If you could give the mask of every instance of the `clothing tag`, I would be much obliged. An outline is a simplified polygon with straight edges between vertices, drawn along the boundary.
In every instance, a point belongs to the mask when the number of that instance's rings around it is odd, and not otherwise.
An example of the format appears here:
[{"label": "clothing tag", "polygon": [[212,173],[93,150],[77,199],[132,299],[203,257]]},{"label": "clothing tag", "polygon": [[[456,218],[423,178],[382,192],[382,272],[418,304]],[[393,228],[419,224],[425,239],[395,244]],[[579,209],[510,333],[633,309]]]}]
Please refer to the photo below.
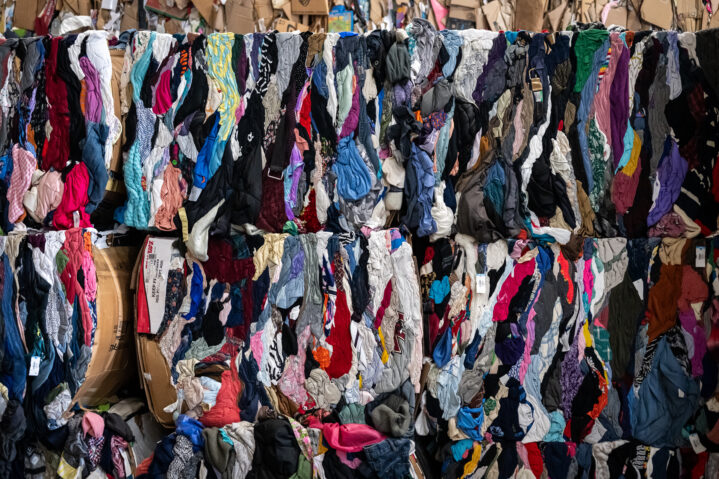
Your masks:
[{"label": "clothing tag", "polygon": [[543,102],[543,91],[539,90],[541,91],[534,91],[533,93],[535,102]]},{"label": "clothing tag", "polygon": [[706,264],[706,247],[704,246],[697,246],[696,248],[695,263],[695,267],[698,268],[704,268]]},{"label": "clothing tag", "polygon": [[117,4],[117,0],[102,0],[101,8],[113,11],[116,8]]},{"label": "clothing tag", "polygon": [[699,454],[705,451],[706,449],[701,442],[698,436],[698,434],[694,433],[689,436],[689,438],[691,445],[693,449],[696,454]]},{"label": "clothing tag", "polygon": [[487,280],[487,274],[476,274],[475,292],[479,294],[483,294],[487,293],[488,289]]},{"label": "clothing tag", "polygon": [[41,359],[37,356],[32,356],[31,358],[29,371],[28,375],[31,376],[38,376]]},{"label": "clothing tag", "polygon": [[75,228],[79,227],[80,223],[80,214],[77,210],[73,212],[73,223]]}]

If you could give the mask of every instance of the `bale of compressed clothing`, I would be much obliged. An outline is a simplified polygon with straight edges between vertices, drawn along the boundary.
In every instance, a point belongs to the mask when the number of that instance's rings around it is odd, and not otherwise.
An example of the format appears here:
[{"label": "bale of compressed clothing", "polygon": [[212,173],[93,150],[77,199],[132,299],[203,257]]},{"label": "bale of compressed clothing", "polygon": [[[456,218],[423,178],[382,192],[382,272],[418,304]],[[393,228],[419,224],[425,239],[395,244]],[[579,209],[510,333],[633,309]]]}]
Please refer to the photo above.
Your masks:
[{"label": "bale of compressed clothing", "polygon": [[104,197],[115,153],[115,165],[120,152],[113,147],[121,136],[122,126],[116,114],[112,88],[113,66],[117,71],[118,63],[112,61],[106,34],[102,32],[88,32],[75,35],[52,37],[6,38],[0,47],[0,57],[5,65],[1,79],[4,102],[0,135],[0,179],[2,194],[0,227],[6,232],[29,227],[62,229],[92,227],[91,219]]},{"label": "bale of compressed clothing", "polygon": [[552,34],[542,33],[438,30],[418,18],[405,30],[371,32],[366,35],[297,33],[174,35],[143,31],[128,34],[121,88],[122,112],[126,114],[124,180],[129,200],[114,213],[117,221],[138,229],[186,232],[183,239],[195,258],[206,260],[208,236],[227,236],[232,229],[254,225],[266,232],[348,231],[404,226],[416,237],[436,240],[460,232],[483,242],[520,235],[567,244],[578,236],[615,237],[692,237],[716,232],[719,209],[714,182],[716,166],[714,48],[716,31],[698,33],[610,31],[594,24]]},{"label": "bale of compressed clothing", "polygon": [[0,475],[7,477],[35,476],[45,471],[54,473],[42,451],[51,451],[62,457],[56,472],[62,477],[74,477],[78,474],[89,474],[98,468],[119,477],[131,476],[128,446],[134,439],[123,419],[107,413],[103,417],[80,408],[99,405],[128,383],[128,372],[135,368],[129,344],[117,331],[130,330],[122,317],[122,296],[113,286],[122,279],[113,276],[113,267],[120,267],[123,255],[97,250],[93,246],[97,239],[97,231],[76,229],[43,233],[18,233],[0,237],[2,310],[0,353],[0,418],[3,454],[0,460]]}]

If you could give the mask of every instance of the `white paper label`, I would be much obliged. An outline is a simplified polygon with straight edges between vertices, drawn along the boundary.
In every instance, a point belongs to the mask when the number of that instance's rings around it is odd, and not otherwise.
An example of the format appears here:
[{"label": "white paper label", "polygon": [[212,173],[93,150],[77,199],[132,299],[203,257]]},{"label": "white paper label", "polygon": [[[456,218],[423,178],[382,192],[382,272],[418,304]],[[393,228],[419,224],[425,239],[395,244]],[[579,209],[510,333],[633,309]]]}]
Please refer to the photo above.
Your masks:
[{"label": "white paper label", "polygon": [[476,274],[475,291],[479,294],[486,294],[488,290],[487,278],[487,274]]},{"label": "white paper label", "polygon": [[32,356],[31,358],[29,371],[28,375],[31,376],[38,376],[41,361],[40,357],[36,356]]},{"label": "white paper label", "polygon": [[689,437],[690,442],[693,449],[696,454],[699,454],[705,451],[706,449],[701,442],[697,434],[695,433],[696,434],[691,434]]},{"label": "white paper label", "polygon": [[706,248],[703,246],[697,246],[696,249],[695,263],[695,267],[700,268],[704,268],[706,264]]},{"label": "white paper label", "polygon": [[114,11],[117,5],[117,0],[102,0],[101,7],[103,9]]}]

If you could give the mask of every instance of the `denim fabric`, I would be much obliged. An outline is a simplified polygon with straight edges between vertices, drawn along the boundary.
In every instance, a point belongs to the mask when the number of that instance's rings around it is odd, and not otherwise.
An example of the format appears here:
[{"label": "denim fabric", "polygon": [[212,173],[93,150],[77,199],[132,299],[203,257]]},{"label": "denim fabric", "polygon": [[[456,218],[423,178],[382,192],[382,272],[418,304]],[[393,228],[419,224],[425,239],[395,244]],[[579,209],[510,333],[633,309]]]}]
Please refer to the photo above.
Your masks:
[{"label": "denim fabric", "polygon": [[364,451],[367,457],[369,464],[379,477],[386,479],[404,479],[409,473],[410,464],[408,460],[410,449],[410,439],[387,439],[379,443],[364,447]]}]

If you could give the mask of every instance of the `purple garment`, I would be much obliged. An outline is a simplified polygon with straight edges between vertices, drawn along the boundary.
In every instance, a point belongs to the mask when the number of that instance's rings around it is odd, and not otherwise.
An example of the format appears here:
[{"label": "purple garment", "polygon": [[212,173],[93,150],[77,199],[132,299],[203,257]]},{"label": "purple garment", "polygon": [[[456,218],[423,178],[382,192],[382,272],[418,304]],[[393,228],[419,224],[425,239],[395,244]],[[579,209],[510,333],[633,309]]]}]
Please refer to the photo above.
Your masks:
[{"label": "purple garment", "polygon": [[82,57],[79,61],[82,70],[85,75],[86,94],[85,109],[85,113],[86,121],[97,123],[102,123],[102,113],[103,106],[100,87],[99,77],[95,68],[87,57]]},{"label": "purple garment", "polygon": [[304,164],[303,161],[303,157],[296,145],[294,145],[290,157],[290,163],[286,169],[284,183],[285,193],[285,212],[288,220],[292,221],[295,217],[293,209],[297,204],[297,193],[299,182],[301,178]]},{"label": "purple garment", "polygon": [[610,99],[611,145],[614,158],[614,170],[618,166],[624,151],[624,137],[627,129],[629,113],[628,109],[629,99],[627,92],[628,88],[629,61],[630,57],[629,52],[629,48],[625,47],[622,52],[618,62],[612,83],[610,93]]},{"label": "purple garment", "polygon": [[694,353],[691,358],[692,372],[692,377],[698,377],[703,375],[704,371],[702,361],[707,349],[707,342],[705,332],[704,330],[696,320],[694,313],[691,311],[680,311],[679,316],[682,328],[690,334],[694,343]]},{"label": "purple garment", "polygon": [[569,352],[565,356],[561,365],[561,371],[560,382],[562,394],[561,404],[565,420],[571,419],[572,415],[572,403],[580,387],[583,380],[583,375],[580,369],[580,363],[578,360],[578,350],[579,336],[576,335]]},{"label": "purple garment", "polygon": [[651,226],[658,222],[662,217],[671,210],[680,193],[681,187],[688,169],[688,164],[681,156],[677,146],[673,139],[669,138],[665,144],[665,153],[660,162],[657,172],[657,177],[659,184],[659,191],[647,218],[647,225]]}]

